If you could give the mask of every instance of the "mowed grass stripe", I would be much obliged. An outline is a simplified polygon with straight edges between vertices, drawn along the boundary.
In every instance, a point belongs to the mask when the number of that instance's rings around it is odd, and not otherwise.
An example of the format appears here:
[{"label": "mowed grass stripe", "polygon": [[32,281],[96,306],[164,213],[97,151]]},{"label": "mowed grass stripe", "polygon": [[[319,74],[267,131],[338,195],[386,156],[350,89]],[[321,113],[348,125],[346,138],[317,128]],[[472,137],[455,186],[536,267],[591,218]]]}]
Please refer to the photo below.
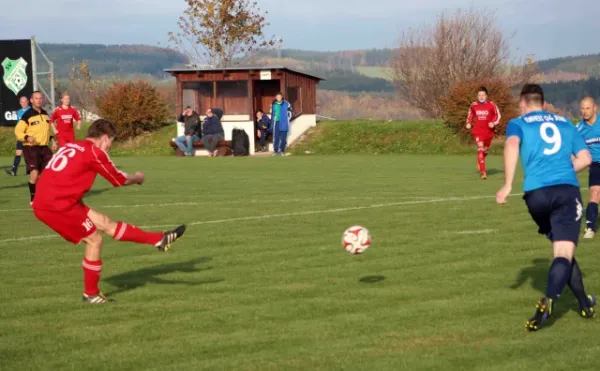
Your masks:
[{"label": "mowed grass stripe", "polygon": [[[178,159],[118,159],[127,168],[142,168],[152,180],[142,187],[103,191],[89,197],[89,204],[164,203],[180,198],[186,201],[195,194],[206,206],[117,209],[108,210],[109,215],[146,226],[180,220],[214,220],[234,217],[292,213],[397,202],[490,194],[486,199],[458,202],[425,203],[192,226],[167,255],[150,248],[106,240],[102,287],[119,301],[113,306],[91,307],[80,304],[82,250],[57,239],[6,244],[0,248],[0,370],[80,369],[99,370],[412,370],[440,368],[462,370],[528,370],[541,367],[557,369],[593,369],[600,337],[597,322],[579,319],[572,294],[565,292],[556,311],[562,316],[552,327],[536,334],[525,334],[523,324],[543,290],[551,252],[546,240],[538,235],[522,201],[515,197],[504,207],[496,205],[492,196],[503,180],[498,172],[485,182],[478,180],[471,157],[345,157],[266,159],[262,161],[182,161]],[[254,198],[371,197],[366,201],[318,201],[318,207],[311,203],[267,202],[259,208],[220,208],[218,199],[241,199],[249,194]],[[349,256],[340,246],[341,231],[353,224],[365,225],[373,233],[374,246],[361,256]],[[1,214],[0,240],[21,234],[48,233],[31,216]],[[577,253],[590,291],[597,290],[600,254],[592,241],[582,241]],[[27,189],[7,189],[4,208],[22,205]],[[495,233],[473,235],[448,232],[496,229]],[[491,157],[490,167],[499,167],[502,159]],[[206,174],[220,173],[220,178],[205,179]]]},{"label": "mowed grass stripe", "polygon": [[[484,195],[481,196],[474,196],[456,197],[425,199],[420,198],[416,200],[382,203],[370,205],[335,208],[320,210],[314,210],[300,211],[288,213],[233,217],[234,218],[187,222],[188,226],[237,222],[259,220],[275,218],[281,218],[305,216],[320,214],[338,213],[360,211],[370,209],[386,208],[390,207],[437,203],[462,202],[475,201],[494,198],[496,196]],[[116,208],[130,208],[147,207],[152,208],[164,206],[192,206],[199,205],[199,203],[174,203],[170,204],[150,204],[140,205],[136,204],[130,205],[112,205],[100,207],[101,209]],[[49,234],[21,237],[16,237],[0,240],[0,244],[4,243],[13,242],[37,240],[56,237],[56,235]],[[175,224],[169,224],[141,226],[143,228],[155,228],[170,227]],[[521,196],[521,194],[511,194],[510,197]],[[335,199],[328,199],[325,203],[335,201]],[[462,233],[469,233],[469,231],[463,231]],[[353,200],[360,199],[355,197]],[[239,210],[238,206],[235,210]]]}]

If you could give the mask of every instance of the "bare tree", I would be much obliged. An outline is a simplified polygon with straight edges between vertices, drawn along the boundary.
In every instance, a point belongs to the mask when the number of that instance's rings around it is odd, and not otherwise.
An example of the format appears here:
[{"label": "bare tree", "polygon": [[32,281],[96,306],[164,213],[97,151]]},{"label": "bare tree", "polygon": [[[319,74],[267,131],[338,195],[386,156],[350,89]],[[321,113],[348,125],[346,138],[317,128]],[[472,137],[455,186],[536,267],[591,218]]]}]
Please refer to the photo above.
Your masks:
[{"label": "bare tree", "polygon": [[257,2],[252,0],[186,0],[188,6],[178,21],[179,32],[169,32],[169,40],[173,48],[186,55],[192,64],[207,64],[217,67],[227,67],[233,65],[235,58],[254,54],[258,50],[274,47],[282,41],[272,37],[268,39],[264,37],[264,29],[269,25],[266,20],[267,12],[262,12],[258,6]]},{"label": "bare tree", "polygon": [[504,77],[510,80],[512,84],[519,84],[535,75],[536,68],[533,62],[510,64],[509,45],[507,39],[497,25],[495,17],[482,12],[460,10],[451,15],[442,13],[433,25],[408,30],[400,37],[398,53],[390,61],[391,73],[401,95],[416,107],[433,117],[439,117],[441,112],[439,100],[446,95],[454,84],[461,81],[485,79]]},{"label": "bare tree", "polygon": [[[68,92],[71,97],[73,104],[77,106],[80,110],[82,115],[89,115],[96,108],[95,104],[96,84],[88,67],[88,63],[85,60],[80,63],[73,62],[69,69],[69,79],[66,88],[66,92]],[[82,119],[86,120],[87,116]]]}]

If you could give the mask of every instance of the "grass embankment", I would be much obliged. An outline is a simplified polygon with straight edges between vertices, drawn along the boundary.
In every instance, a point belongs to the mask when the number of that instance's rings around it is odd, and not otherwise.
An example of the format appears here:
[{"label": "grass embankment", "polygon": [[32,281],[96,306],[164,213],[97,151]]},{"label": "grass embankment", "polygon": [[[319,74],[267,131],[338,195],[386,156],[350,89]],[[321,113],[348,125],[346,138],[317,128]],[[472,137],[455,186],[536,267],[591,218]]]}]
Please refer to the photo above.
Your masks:
[{"label": "grass embankment", "polygon": [[[291,151],[295,154],[302,155],[309,151],[311,155],[338,154],[472,154],[474,150],[474,144],[467,139],[458,135],[438,121],[433,120],[393,121],[389,122],[365,120],[355,120],[351,121],[342,121],[322,122],[315,128],[311,130],[291,147]],[[142,135],[130,140],[115,142],[111,154],[115,156],[159,156],[170,155],[174,152],[168,145],[169,140],[176,135],[175,125],[169,125],[154,133]],[[15,145],[14,128],[0,128],[0,156],[10,156],[14,153]],[[501,155],[502,147],[501,142],[497,141],[490,152]],[[84,138],[87,128],[85,124],[81,131],[77,132],[77,138]]]},{"label": "grass embankment", "polygon": [[[292,151],[296,154],[304,154],[308,151],[312,154],[466,154],[473,154],[474,144],[467,138],[462,137],[454,132],[439,121],[431,120],[399,121],[384,122],[380,121],[357,120],[355,121],[334,121],[321,123],[293,146]],[[501,142],[493,144],[492,153],[500,154],[502,150]]]},{"label": "grass embankment", "polygon": [[[170,155],[174,152],[168,145],[169,141],[176,135],[176,130],[175,123],[164,127],[157,132],[141,135],[131,140],[119,141],[115,142],[111,151],[111,155],[116,156],[126,156],[130,155],[143,156],[155,156]],[[10,156],[14,154],[15,144],[14,128],[10,127],[0,127],[0,156]],[[76,132],[77,138],[84,138],[87,131],[87,125],[84,124],[81,130]]]}]

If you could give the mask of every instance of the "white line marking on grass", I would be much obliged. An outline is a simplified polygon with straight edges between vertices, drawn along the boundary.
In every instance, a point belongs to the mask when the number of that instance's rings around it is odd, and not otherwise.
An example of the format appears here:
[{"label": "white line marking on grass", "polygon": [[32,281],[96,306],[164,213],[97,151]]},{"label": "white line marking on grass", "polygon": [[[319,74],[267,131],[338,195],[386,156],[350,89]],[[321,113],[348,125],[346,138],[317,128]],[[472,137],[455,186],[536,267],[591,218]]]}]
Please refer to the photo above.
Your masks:
[{"label": "white line marking on grass", "polygon": [[[219,200],[200,202],[183,202],[161,203],[135,204],[129,204],[105,205],[97,208],[99,209],[110,208],[132,208],[155,207],[178,206],[198,206],[210,204],[220,205],[235,204],[246,202],[250,204],[281,203],[297,202],[332,201],[342,201],[365,200],[371,200],[374,198],[368,197],[324,197],[320,198],[316,197],[317,198],[276,199],[262,200],[254,200],[256,199],[245,201],[236,200],[226,201],[217,201]],[[31,208],[21,208],[19,209],[0,209],[0,213],[5,213],[27,211],[31,211]]]},{"label": "white line marking on grass", "polygon": [[59,237],[58,235],[54,234],[50,234],[46,235],[42,235],[26,237],[18,237],[1,240],[0,239],[0,243],[18,242],[27,241],[37,240],[53,238]]},{"label": "white line marking on grass", "polygon": [[492,233],[499,231],[496,229],[484,229],[482,230],[467,230],[463,231],[449,232],[449,233],[461,235],[481,234],[485,234]]},{"label": "white line marking on grass", "polygon": [[[458,202],[488,199],[494,199],[496,195],[486,195],[484,196],[452,197],[444,198],[437,198],[426,200],[403,201],[362,206],[339,208],[320,210],[313,210],[297,212],[252,216],[200,221],[185,223],[189,226],[209,224],[216,224],[243,221],[261,220],[265,219],[312,215],[336,213],[362,210],[383,208],[406,205],[428,204],[433,203]],[[58,237],[58,235],[39,235],[41,236],[20,237],[0,240],[0,244],[10,242],[24,241]],[[143,226],[140,228],[151,228],[174,227],[176,223],[165,225],[159,225]],[[522,194],[511,194],[510,197],[518,196],[522,196]]]},{"label": "white line marking on grass", "polygon": [[[456,202],[495,198],[495,196],[471,196],[467,197],[462,197],[438,198],[425,200],[402,201],[390,203],[377,204],[365,206],[350,207],[321,210],[313,210],[297,212],[251,216],[193,222],[186,224],[190,226],[208,224],[217,224],[230,222],[245,221],[260,220],[272,218],[287,217],[313,215],[322,214],[337,213],[349,211],[353,211],[391,207],[396,206],[420,204],[450,202],[456,201]],[[144,226],[140,228],[157,228],[174,226],[174,224],[168,224],[166,225],[160,225]],[[523,194],[512,194],[508,196],[520,196]]]}]

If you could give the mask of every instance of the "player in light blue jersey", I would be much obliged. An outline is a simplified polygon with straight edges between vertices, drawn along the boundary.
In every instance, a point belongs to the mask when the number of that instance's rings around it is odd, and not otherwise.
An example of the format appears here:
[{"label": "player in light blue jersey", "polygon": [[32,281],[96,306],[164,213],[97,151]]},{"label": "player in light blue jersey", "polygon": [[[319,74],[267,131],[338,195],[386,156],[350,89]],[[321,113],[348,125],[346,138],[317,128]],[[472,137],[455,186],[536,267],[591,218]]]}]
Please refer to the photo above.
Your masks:
[{"label": "player in light blue jersey", "polygon": [[[16,176],[17,174],[18,167],[20,163],[23,152],[23,143],[17,140],[16,144],[16,148],[14,160],[11,169],[5,169],[5,174],[12,176]],[[26,111],[30,109],[29,100],[26,96],[22,96],[19,101],[21,107],[17,113],[17,123]]]},{"label": "player in light blue jersey", "polygon": [[504,204],[511,191],[520,154],[524,173],[524,198],[530,214],[539,228],[538,232],[547,236],[552,242],[554,259],[549,271],[546,294],[537,304],[535,315],[526,322],[526,330],[533,331],[540,329],[552,313],[553,305],[566,285],[570,287],[579,303],[580,314],[585,318],[594,317],[595,296],[586,294],[582,279],[582,274],[574,255],[579,236],[583,207],[576,173],[590,165],[591,157],[589,150],[573,124],[566,118],[544,111],[544,93],[539,85],[529,84],[523,87],[520,97],[520,107],[523,115],[510,121],[507,127],[504,153],[505,171],[505,185],[497,192],[497,203]]},{"label": "player in light blue jersey", "polygon": [[580,103],[580,110],[582,119],[577,125],[577,129],[585,141],[592,156],[592,163],[589,170],[589,189],[590,195],[588,204],[586,210],[586,226],[583,238],[590,239],[595,237],[596,229],[596,221],[598,217],[598,204],[600,201],[600,123],[598,119],[598,108],[594,99],[590,97],[586,97]]}]

